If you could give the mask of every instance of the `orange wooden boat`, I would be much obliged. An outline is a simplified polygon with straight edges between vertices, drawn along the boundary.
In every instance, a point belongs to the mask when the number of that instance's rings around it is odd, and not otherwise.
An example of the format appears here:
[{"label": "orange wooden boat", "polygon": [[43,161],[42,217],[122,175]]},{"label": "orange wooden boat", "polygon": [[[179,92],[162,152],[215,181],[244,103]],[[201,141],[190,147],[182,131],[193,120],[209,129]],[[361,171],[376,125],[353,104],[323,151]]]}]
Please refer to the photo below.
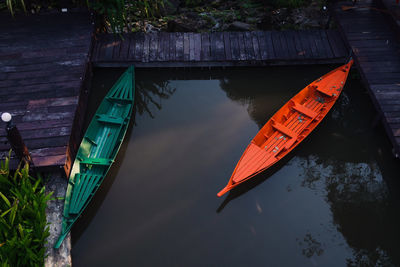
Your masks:
[{"label": "orange wooden boat", "polygon": [[327,114],[338,98],[344,86],[350,69],[353,63],[352,58],[348,63],[324,75],[310,84],[291,99],[278,111],[273,116],[262,128],[250,143],[239,160],[227,185],[216,195],[221,196],[235,187],[267,169],[284,157],[309,135]]}]

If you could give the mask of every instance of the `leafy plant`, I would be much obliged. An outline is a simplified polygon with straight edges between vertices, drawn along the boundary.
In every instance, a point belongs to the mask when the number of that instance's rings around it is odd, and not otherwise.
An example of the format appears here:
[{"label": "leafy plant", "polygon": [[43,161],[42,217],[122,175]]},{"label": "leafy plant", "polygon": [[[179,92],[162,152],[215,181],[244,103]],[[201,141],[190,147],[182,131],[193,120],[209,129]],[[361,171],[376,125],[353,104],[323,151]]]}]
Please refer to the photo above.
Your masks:
[{"label": "leafy plant", "polygon": [[275,4],[277,7],[288,8],[297,8],[305,5],[308,1],[306,0],[275,0]]},{"label": "leafy plant", "polygon": [[148,18],[160,17],[165,4],[169,2],[166,0],[137,0],[133,1],[117,0],[96,0],[91,3],[88,2],[89,7],[92,7],[104,20],[108,25],[114,32],[119,33],[123,32],[125,26],[129,30],[131,26],[129,19],[140,20]]},{"label": "leafy plant", "polygon": [[125,0],[97,0],[89,4],[88,1],[88,5],[94,9],[109,25],[114,32],[122,32],[125,25],[126,25],[127,11],[125,4]]},{"label": "leafy plant", "polygon": [[35,179],[29,175],[29,168],[28,164],[12,173],[9,171],[9,157],[5,161],[0,163],[0,261],[2,267],[11,266],[44,266],[45,250],[44,245],[49,234],[45,212],[47,202],[52,199],[52,194],[46,194],[41,178]]},{"label": "leafy plant", "polygon": [[[7,7],[12,15],[14,15],[14,10],[17,5],[18,5],[16,0],[6,0],[6,3]],[[20,5],[26,13],[26,8],[24,0],[20,0],[19,5],[20,3]]]}]

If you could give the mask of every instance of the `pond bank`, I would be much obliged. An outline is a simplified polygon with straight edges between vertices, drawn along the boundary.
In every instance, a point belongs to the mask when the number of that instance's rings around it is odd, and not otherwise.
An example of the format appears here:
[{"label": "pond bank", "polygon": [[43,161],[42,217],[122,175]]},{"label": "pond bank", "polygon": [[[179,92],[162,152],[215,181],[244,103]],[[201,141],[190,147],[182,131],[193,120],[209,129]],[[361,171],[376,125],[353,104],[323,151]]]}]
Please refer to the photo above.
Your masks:
[{"label": "pond bank", "polygon": [[46,184],[46,192],[53,192],[53,196],[57,200],[51,200],[48,204],[46,211],[46,215],[49,225],[50,235],[48,238],[48,242],[46,245],[46,255],[48,255],[45,261],[45,267],[51,267],[55,266],[60,267],[66,267],[72,265],[71,253],[71,238],[70,234],[66,237],[60,248],[56,251],[53,247],[58,238],[61,231],[62,215],[63,213],[64,199],[68,181],[63,176],[61,172],[51,172],[44,175],[49,178]]}]

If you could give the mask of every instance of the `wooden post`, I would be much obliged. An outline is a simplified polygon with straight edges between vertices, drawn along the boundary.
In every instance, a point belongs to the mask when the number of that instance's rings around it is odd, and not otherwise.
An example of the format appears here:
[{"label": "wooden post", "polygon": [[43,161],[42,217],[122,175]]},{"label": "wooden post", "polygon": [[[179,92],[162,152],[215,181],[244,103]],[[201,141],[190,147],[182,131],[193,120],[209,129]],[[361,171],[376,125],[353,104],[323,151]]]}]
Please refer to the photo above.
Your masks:
[{"label": "wooden post", "polygon": [[1,119],[5,122],[6,122],[6,126],[7,138],[10,144],[12,149],[19,160],[24,162],[25,164],[29,164],[30,168],[33,168],[33,162],[27,147],[26,146],[21,136],[19,131],[16,126],[12,122],[12,117],[10,113],[5,112],[1,115]]}]

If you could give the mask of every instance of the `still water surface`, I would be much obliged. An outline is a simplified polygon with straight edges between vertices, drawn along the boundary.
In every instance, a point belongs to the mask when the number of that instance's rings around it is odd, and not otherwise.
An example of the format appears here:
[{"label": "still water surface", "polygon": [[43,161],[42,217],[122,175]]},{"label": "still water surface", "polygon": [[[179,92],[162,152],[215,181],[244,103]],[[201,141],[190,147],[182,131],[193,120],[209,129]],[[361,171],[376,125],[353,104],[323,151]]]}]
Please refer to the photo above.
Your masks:
[{"label": "still water surface", "polygon": [[[400,265],[400,212],[398,175],[400,171],[399,164],[392,158],[390,144],[382,128],[373,126],[375,112],[367,94],[353,73],[336,105],[316,130],[284,160],[263,174],[219,199],[215,194],[225,186],[239,158],[249,142],[273,113],[297,92],[313,80],[331,70],[333,66],[238,69],[221,71],[145,70],[137,71],[137,100],[134,120],[115,165],[84,216],[73,230],[73,246],[72,253],[74,266],[347,266]],[[91,101],[91,113],[123,70],[117,69],[101,69],[95,71]]]}]

